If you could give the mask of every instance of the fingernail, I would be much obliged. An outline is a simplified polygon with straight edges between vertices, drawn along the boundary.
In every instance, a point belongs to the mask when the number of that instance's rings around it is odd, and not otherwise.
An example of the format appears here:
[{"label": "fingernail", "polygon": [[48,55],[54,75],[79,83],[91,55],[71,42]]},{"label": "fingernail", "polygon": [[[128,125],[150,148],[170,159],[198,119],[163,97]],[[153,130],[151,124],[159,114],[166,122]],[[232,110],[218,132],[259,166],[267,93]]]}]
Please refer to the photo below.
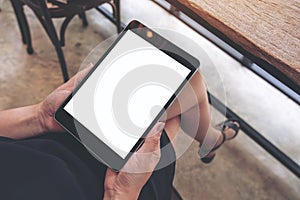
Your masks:
[{"label": "fingernail", "polygon": [[158,122],[158,124],[156,128],[155,133],[159,133],[162,132],[163,128],[164,130],[165,125],[166,124],[162,122]]}]

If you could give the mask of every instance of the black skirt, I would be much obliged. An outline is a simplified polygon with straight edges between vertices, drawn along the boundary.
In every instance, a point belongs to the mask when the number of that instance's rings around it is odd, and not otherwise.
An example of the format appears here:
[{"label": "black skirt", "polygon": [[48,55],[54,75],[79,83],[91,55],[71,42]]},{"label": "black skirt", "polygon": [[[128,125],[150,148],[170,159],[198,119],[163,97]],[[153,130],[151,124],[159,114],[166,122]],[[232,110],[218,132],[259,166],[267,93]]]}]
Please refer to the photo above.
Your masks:
[{"label": "black skirt", "polygon": [[[106,170],[106,166],[94,159],[83,146],[68,133],[50,133],[38,137],[21,140],[15,140],[3,137],[0,137],[0,199],[11,200],[19,199],[32,200],[90,200],[103,199],[104,191],[104,182]],[[166,200],[171,198],[172,184],[174,175],[175,165],[175,153],[173,149],[169,139],[164,131],[161,138],[161,147],[164,147],[161,153],[161,159],[158,166],[168,166],[154,171],[151,177],[143,188],[138,199],[161,199]]]}]

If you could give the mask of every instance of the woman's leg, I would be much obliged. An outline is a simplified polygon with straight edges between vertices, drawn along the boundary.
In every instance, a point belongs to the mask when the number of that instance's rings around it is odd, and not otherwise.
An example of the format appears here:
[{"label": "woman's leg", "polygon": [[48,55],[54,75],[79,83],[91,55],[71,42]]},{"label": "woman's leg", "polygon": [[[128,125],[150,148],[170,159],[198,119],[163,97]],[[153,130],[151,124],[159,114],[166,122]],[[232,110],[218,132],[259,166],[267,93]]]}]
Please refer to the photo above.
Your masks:
[{"label": "woman's leg", "polygon": [[[216,129],[211,126],[210,106],[208,101],[207,90],[202,76],[199,71],[193,77],[189,83],[180,94],[176,100],[173,104],[167,111],[167,119],[165,129],[169,137],[172,141],[180,129],[180,128],[186,133],[199,142],[201,146],[201,157],[210,157],[214,155],[214,152],[210,152],[211,149],[220,145],[224,141],[223,133],[222,135],[221,131]],[[238,132],[230,128],[228,128],[222,131],[226,135],[225,138],[230,139]],[[239,126],[238,123],[235,125]]]},{"label": "woman's leg", "polygon": [[[171,139],[178,133],[179,127],[186,133],[197,140],[202,144],[205,137],[209,137],[213,139],[218,138],[218,134],[213,131],[211,135],[207,135],[210,124],[210,113],[206,87],[202,75],[198,71],[192,78],[189,83],[180,94],[176,100],[171,107],[167,110],[167,114],[166,129],[168,134]],[[167,131],[171,129],[173,131]]]}]

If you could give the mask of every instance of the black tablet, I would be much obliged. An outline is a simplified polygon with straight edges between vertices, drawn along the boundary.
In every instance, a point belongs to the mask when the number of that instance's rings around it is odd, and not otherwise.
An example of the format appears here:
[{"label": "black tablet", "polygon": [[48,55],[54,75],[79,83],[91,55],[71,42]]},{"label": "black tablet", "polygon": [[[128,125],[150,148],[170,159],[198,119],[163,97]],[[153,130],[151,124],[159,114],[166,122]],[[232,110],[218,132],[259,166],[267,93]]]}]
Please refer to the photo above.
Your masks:
[{"label": "black tablet", "polygon": [[165,111],[172,103],[189,79],[192,77],[199,65],[199,61],[179,47],[170,42],[154,31],[137,21],[132,21],[119,36],[109,49],[99,60],[92,69],[60,107],[55,114],[55,119],[62,126],[85,146],[94,157],[111,168],[116,170],[120,170],[126,162],[142,143],[144,139],[153,126],[158,122],[163,115]]}]

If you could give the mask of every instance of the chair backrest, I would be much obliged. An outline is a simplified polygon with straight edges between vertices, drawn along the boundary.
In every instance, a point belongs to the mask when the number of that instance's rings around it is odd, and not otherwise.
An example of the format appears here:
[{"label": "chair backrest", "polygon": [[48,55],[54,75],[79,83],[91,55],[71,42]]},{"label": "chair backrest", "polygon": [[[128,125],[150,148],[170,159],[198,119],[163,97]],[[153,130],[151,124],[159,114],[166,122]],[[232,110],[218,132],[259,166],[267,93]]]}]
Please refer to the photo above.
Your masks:
[{"label": "chair backrest", "polygon": [[41,14],[46,11],[42,9],[46,7],[52,17],[54,18],[65,17],[74,14],[80,13],[85,11],[96,7],[104,3],[109,2],[111,1],[109,0],[20,0],[25,4],[29,6],[33,11],[38,13]]}]

